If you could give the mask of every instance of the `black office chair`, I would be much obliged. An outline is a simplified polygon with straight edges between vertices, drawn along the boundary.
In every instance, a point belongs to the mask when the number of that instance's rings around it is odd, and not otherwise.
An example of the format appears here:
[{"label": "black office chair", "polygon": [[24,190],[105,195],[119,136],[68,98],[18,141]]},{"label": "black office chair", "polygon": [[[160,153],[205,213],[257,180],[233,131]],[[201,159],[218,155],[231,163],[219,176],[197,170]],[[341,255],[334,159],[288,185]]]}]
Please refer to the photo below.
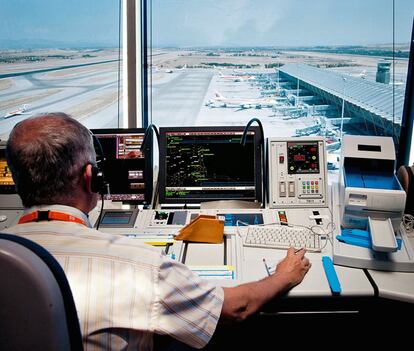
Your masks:
[{"label": "black office chair", "polygon": [[83,350],[81,333],[77,313],[70,288],[64,272],[60,265],[48,251],[32,241],[14,235],[0,234],[0,350],[17,351],[29,350],[34,351],[76,351]]}]

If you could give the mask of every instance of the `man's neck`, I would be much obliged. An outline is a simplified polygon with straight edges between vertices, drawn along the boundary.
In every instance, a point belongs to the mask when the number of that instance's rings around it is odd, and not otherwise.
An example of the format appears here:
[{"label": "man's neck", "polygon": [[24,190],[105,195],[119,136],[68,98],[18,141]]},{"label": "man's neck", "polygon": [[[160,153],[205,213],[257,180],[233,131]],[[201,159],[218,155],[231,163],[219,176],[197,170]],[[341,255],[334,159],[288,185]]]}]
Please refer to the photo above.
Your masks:
[{"label": "man's neck", "polygon": [[85,214],[87,217],[90,210],[89,206],[88,205],[85,201],[81,201],[78,199],[72,199],[74,200],[65,201],[61,201],[58,203],[55,204],[59,205],[63,205],[73,207],[79,210]]}]

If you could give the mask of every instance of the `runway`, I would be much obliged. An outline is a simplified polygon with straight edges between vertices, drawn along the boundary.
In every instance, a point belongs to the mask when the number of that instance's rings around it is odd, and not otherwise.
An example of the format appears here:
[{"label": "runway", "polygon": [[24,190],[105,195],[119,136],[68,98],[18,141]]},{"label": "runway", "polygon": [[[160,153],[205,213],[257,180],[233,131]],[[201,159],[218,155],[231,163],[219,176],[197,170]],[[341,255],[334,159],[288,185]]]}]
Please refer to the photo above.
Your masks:
[{"label": "runway", "polygon": [[[179,126],[194,125],[204,101],[206,93],[213,75],[212,71],[200,70],[184,70],[171,73],[172,77],[167,77],[167,81],[165,81],[166,77],[160,82],[154,79],[152,92],[153,94],[150,107],[152,122],[159,126],[170,126],[175,125]],[[165,75],[168,73],[160,73]]]},{"label": "runway", "polygon": [[[108,62],[97,65],[92,65],[85,67],[75,67],[67,69],[25,74],[9,78],[13,82],[9,88],[0,90],[0,116],[4,116],[8,112],[26,104],[28,105],[27,111],[23,114],[0,120],[0,139],[5,140],[13,126],[18,122],[34,114],[48,112],[65,112],[78,119],[89,128],[95,128],[118,127],[118,76],[117,72],[118,64],[114,62]],[[122,90],[119,95],[122,97]]]},{"label": "runway", "polygon": [[[118,66],[113,54],[106,54],[94,63],[84,64],[79,60],[70,65],[60,62],[54,69],[51,62],[41,63],[34,68],[27,64],[4,69],[5,74],[15,74],[10,78],[0,78],[0,139],[7,139],[9,132],[17,122],[38,113],[61,111],[70,114],[89,128],[114,128],[123,127],[122,121],[118,121],[118,109],[122,117],[122,80],[118,85]],[[260,99],[260,88],[248,81],[234,81],[223,79],[219,76],[235,74],[232,69],[204,68],[173,68],[157,68],[149,72],[148,92],[149,96],[149,121],[160,127],[164,126],[219,125],[244,125],[253,117],[260,118],[267,136],[293,136],[296,129],[308,127],[317,123],[312,117],[287,120],[275,115],[271,108],[230,108],[205,106],[217,91],[229,99]],[[1,117],[26,104],[28,107],[24,114],[18,115],[5,119]],[[253,70],[256,74],[262,71],[269,73],[275,70]],[[371,71],[367,70],[368,74],[372,75]],[[118,96],[121,100],[118,104]]]}]

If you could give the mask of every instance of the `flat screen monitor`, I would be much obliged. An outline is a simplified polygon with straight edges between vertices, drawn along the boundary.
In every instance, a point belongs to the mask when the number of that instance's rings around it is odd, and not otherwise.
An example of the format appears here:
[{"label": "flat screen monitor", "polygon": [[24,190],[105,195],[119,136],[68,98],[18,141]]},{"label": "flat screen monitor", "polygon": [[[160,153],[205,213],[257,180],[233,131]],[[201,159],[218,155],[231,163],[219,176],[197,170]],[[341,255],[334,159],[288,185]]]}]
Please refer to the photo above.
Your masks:
[{"label": "flat screen monitor", "polygon": [[145,150],[141,153],[141,147],[145,133],[145,129],[141,128],[127,129],[92,129],[91,131],[97,138],[100,142],[105,160],[103,168],[105,180],[109,185],[109,193],[104,196],[105,199],[115,201],[121,201],[125,203],[147,205],[151,203],[152,191],[152,153],[151,151],[152,139],[147,141]]},{"label": "flat screen monitor", "polygon": [[12,178],[12,174],[6,160],[5,145],[1,144],[0,147],[0,194],[16,194],[16,191],[15,184]]},{"label": "flat screen monitor", "polygon": [[262,174],[260,132],[258,127],[249,128],[245,145],[239,144],[243,134],[244,127],[172,127],[170,128],[160,128],[160,172],[159,176],[160,192],[160,204],[167,204],[174,203],[178,204],[197,203],[208,201],[229,200],[262,201]]}]

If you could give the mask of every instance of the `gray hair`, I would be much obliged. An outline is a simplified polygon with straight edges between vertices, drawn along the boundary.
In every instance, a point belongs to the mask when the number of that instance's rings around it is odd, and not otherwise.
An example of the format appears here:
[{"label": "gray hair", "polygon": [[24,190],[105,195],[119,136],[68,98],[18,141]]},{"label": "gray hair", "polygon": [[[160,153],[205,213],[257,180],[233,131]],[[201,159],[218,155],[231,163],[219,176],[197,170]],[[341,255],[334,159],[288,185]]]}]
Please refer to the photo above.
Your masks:
[{"label": "gray hair", "polygon": [[76,120],[64,113],[50,113],[38,115],[25,120],[15,125],[9,137],[6,150],[7,159],[17,190],[25,207],[39,205],[64,204],[74,196],[74,192],[80,182],[83,170],[87,164],[96,165],[96,156],[91,132]]}]

